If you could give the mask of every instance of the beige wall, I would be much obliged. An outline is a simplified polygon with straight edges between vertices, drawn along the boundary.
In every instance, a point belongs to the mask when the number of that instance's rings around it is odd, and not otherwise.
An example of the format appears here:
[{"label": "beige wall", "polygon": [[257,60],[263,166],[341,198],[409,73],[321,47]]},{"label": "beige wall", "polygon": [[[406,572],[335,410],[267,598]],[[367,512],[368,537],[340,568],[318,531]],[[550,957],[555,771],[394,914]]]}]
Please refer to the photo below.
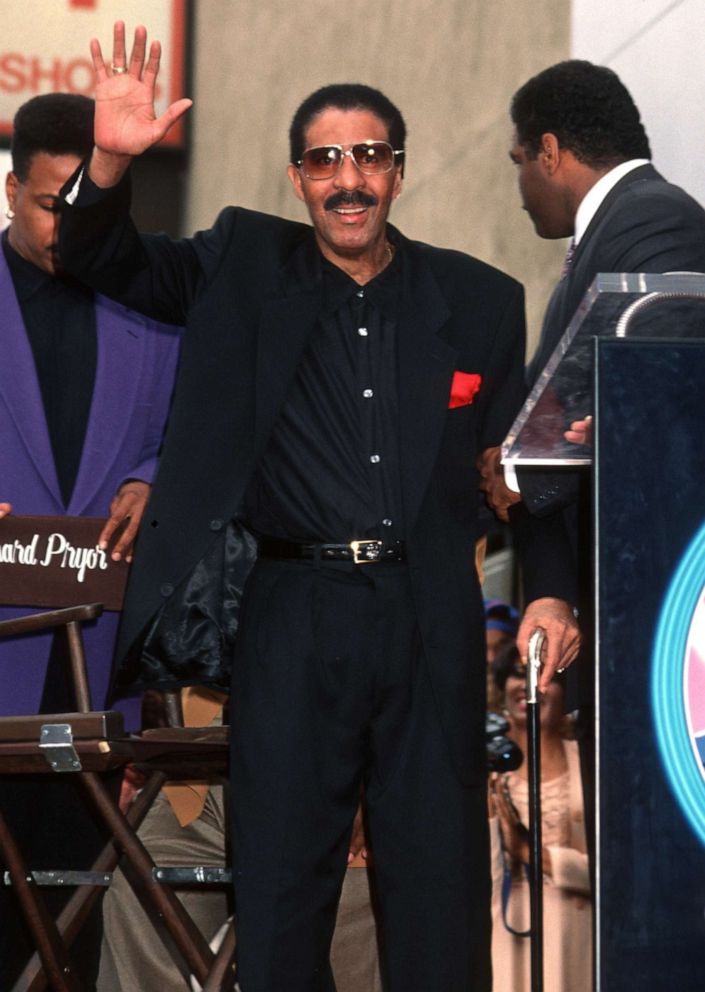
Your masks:
[{"label": "beige wall", "polygon": [[220,207],[230,202],[303,219],[303,207],[294,198],[286,177],[288,124],[297,104],[318,86],[337,81],[362,81],[380,88],[401,108],[408,126],[407,171],[403,194],[394,207],[392,219],[408,236],[468,251],[512,273],[527,286],[530,329],[535,339],[543,307],[560,268],[564,245],[539,241],[519,203],[512,167],[507,155],[511,132],[507,109],[513,90],[538,69],[569,55],[569,0],[381,0],[336,4],[326,0],[202,0],[196,2],[190,193],[186,217],[186,230],[209,225]]}]

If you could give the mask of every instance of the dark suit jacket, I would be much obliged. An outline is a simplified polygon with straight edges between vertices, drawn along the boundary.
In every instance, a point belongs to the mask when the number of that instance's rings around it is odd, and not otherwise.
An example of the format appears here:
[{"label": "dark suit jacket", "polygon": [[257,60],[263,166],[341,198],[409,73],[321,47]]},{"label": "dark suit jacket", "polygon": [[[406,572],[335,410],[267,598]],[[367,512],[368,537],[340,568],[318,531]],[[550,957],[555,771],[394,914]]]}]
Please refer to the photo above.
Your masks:
[{"label": "dark suit jacket", "polygon": [[556,287],[545,313],[540,343],[527,371],[530,386],[545,365],[597,273],[636,272],[705,271],[705,210],[681,188],[669,183],[649,164],[635,169],[622,178],[607,195],[590,223],[574,253],[569,274]]},{"label": "dark suit jacket", "polygon": [[[549,359],[587,290],[598,273],[634,272],[705,271],[705,210],[681,188],[666,182],[650,164],[635,169],[620,180],[602,202],[575,251],[569,273],[556,287],[546,310],[539,345],[527,371],[528,386],[532,386]],[[532,513],[543,514],[572,505],[578,497],[581,473],[573,471],[547,471],[524,469],[518,473],[523,500]]]},{"label": "dark suit jacket", "polygon": [[[61,253],[65,266],[106,293],[159,319],[187,325],[179,380],[159,471],[143,526],[125,607],[121,643],[127,650],[211,548],[240,508],[243,491],[267,440],[320,312],[322,283],[319,253],[310,227],[238,208],[225,208],[213,228],[181,242],[137,235],[127,216],[127,182],[97,204],[67,208],[62,220]],[[503,439],[523,391],[523,293],[519,284],[487,265],[462,254],[412,242],[392,233],[403,256],[403,308],[398,339],[400,451],[408,559],[422,637],[442,717],[457,767],[466,778],[477,779],[484,771],[484,697],[485,673],[482,602],[474,566],[478,500],[476,454]],[[454,371],[481,374],[482,387],[472,404],[448,409]],[[533,594],[561,595],[561,578],[553,571],[527,578]],[[203,672],[192,665],[170,676],[173,683],[203,681]],[[544,539],[529,532],[529,541]]]},{"label": "dark suit jacket", "polygon": [[[634,169],[620,180],[602,202],[575,251],[569,274],[557,285],[546,310],[539,347],[527,371],[528,385],[532,385],[556,346],[591,283],[598,273],[631,272],[705,271],[705,210],[682,189],[669,183],[649,164]],[[587,635],[586,646],[590,643],[589,629],[593,598],[590,473],[586,470],[556,470],[522,469],[518,474],[523,501],[533,514],[562,514],[573,549],[582,628]],[[592,695],[592,665],[583,663],[575,668],[582,684],[571,686],[569,706],[584,704]],[[574,671],[570,683],[577,677]]]}]

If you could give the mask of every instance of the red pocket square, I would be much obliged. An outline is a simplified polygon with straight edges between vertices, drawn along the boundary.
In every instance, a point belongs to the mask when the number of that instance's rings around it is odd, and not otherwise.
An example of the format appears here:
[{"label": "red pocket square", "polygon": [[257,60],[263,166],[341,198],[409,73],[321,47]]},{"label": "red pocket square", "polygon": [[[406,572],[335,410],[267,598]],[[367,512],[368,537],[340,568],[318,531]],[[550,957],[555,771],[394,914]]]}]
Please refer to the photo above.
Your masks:
[{"label": "red pocket square", "polygon": [[452,382],[449,404],[449,409],[471,404],[480,388],[482,380],[482,375],[475,373],[468,373],[460,371],[455,371]]}]

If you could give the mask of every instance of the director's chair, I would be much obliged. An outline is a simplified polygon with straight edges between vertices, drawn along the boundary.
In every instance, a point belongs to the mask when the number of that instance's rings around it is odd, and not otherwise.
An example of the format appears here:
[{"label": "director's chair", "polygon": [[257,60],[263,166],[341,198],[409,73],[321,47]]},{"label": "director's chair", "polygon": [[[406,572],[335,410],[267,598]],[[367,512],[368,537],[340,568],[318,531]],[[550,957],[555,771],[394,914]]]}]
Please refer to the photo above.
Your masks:
[{"label": "director's chair", "polygon": [[[0,850],[7,868],[6,876],[13,888],[36,949],[11,992],[36,992],[48,988],[62,992],[81,992],[83,987],[71,961],[70,948],[96,902],[100,898],[121,855],[129,866],[129,880],[141,904],[155,922],[158,935],[166,933],[205,992],[226,992],[234,986],[235,936],[233,926],[215,955],[168,884],[169,872],[157,868],[136,832],[165,781],[182,778],[205,778],[225,770],[227,762],[227,728],[194,728],[170,727],[137,735],[125,735],[122,714],[114,711],[93,711],[91,705],[81,626],[102,614],[102,605],[90,604],[0,622],[0,637],[19,636],[42,630],[65,629],[69,650],[69,678],[76,700],[76,712],[0,718],[0,775],[40,774],[77,776],[84,799],[112,836],[89,872],[37,873],[26,862],[17,838],[0,809]],[[147,774],[145,784],[125,815],[103,781],[106,774],[130,763]],[[56,920],[48,912],[41,890],[43,884],[59,881],[77,888]],[[170,701],[172,712],[177,709],[173,696]]]}]

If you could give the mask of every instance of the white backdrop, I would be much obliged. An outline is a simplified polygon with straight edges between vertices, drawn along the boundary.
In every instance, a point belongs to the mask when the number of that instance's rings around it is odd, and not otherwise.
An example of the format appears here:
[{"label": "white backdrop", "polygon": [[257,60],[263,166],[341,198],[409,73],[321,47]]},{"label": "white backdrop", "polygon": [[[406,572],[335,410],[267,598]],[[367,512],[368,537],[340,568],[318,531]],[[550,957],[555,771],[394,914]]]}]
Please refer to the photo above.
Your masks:
[{"label": "white backdrop", "polygon": [[615,70],[630,90],[641,112],[651,143],[654,163],[666,178],[682,186],[705,205],[705,166],[703,162],[703,148],[705,144],[705,57],[703,44],[705,36],[705,3],[700,0],[572,0],[571,46],[573,56],[606,65]]}]

